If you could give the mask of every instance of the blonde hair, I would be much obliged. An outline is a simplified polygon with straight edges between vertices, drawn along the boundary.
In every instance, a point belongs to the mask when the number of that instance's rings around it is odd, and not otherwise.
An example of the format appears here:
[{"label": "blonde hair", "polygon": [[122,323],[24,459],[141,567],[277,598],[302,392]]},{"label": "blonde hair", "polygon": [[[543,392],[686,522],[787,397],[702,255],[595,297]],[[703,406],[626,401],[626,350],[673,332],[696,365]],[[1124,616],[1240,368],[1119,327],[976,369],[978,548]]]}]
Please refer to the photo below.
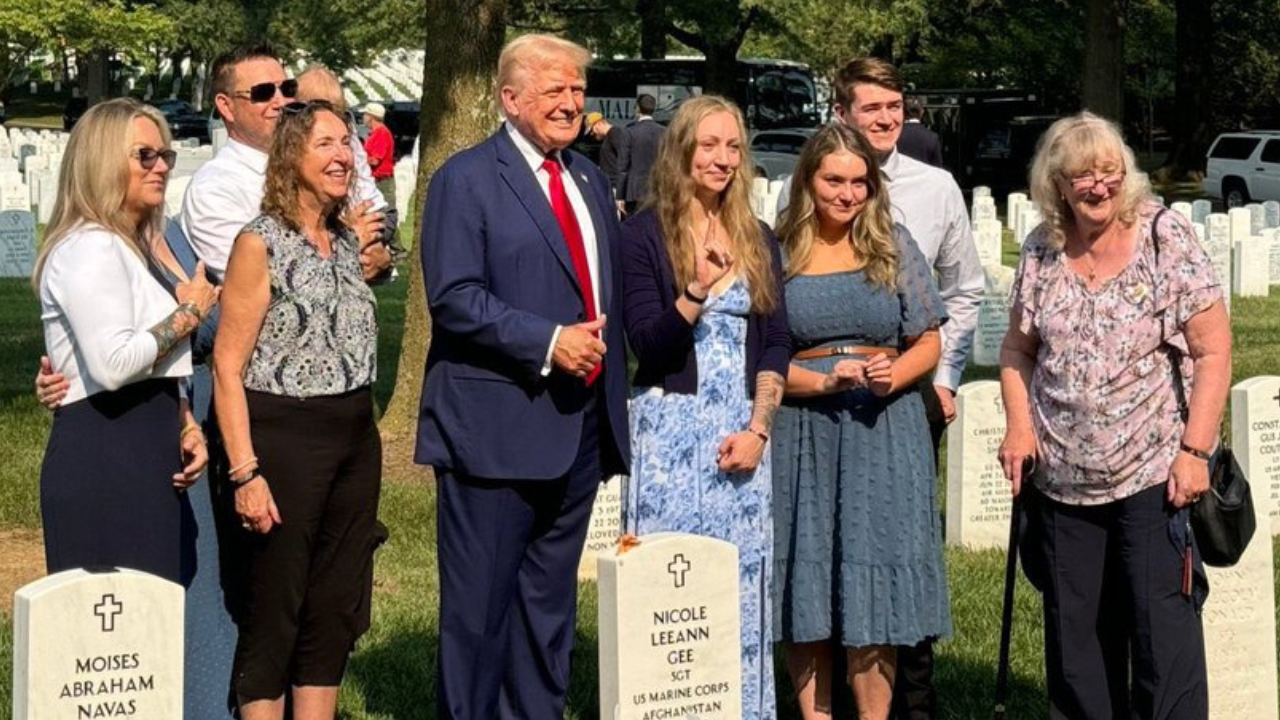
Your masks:
[{"label": "blonde hair", "polygon": [[860,131],[840,123],[833,123],[821,129],[805,143],[796,164],[787,208],[779,221],[778,236],[788,257],[787,278],[793,277],[805,269],[810,262],[814,243],[820,224],[812,194],[813,180],[825,158],[834,153],[848,152],[862,159],[866,164],[867,197],[863,208],[852,220],[849,235],[849,242],[856,255],[865,262],[864,272],[872,283],[888,288],[896,287],[898,271],[898,251],[888,194],[874,149]]},{"label": "blonde hair", "polygon": [[1074,216],[1056,181],[1060,179],[1069,181],[1075,175],[1091,170],[1098,161],[1118,158],[1126,175],[1117,191],[1118,220],[1127,227],[1136,221],[1139,207],[1153,196],[1147,175],[1139,169],[1134,153],[1125,143],[1118,127],[1114,123],[1087,111],[1061,119],[1051,125],[1040,138],[1028,178],[1031,197],[1049,231],[1048,246],[1057,250],[1064,246],[1067,227],[1074,225]]},{"label": "blonde hair", "polygon": [[692,218],[695,202],[695,185],[691,175],[692,159],[697,146],[697,130],[700,123],[710,115],[727,111],[734,118],[741,144],[741,159],[721,197],[720,218],[728,234],[728,247],[740,272],[748,281],[752,310],[757,313],[770,313],[778,306],[772,257],[763,232],[751,209],[750,194],[754,167],[748,152],[745,125],[741,112],[733,102],[720,96],[704,95],[683,102],[662,137],[650,177],[651,192],[647,203],[656,212],[678,287],[684,287],[695,278],[694,255],[696,243],[692,231]]},{"label": "blonde hair", "polygon": [[140,117],[153,121],[161,135],[163,146],[160,150],[169,149],[172,137],[163,114],[157,109],[130,98],[120,98],[99,103],[88,110],[74,126],[67,144],[60,169],[56,199],[33,272],[32,284],[38,293],[41,275],[49,256],[71,232],[84,223],[96,224],[114,233],[145,263],[149,257],[149,241],[164,231],[164,202],[152,209],[141,224],[135,224],[124,207],[131,179],[131,146],[134,141],[133,121]]},{"label": "blonde hair", "polygon": [[520,36],[506,43],[499,57],[495,87],[495,100],[499,108],[503,107],[502,92],[504,87],[521,88],[530,72],[556,62],[567,60],[577,67],[580,75],[585,81],[586,69],[593,59],[590,51],[575,43],[552,35],[535,33]]},{"label": "blonde hair", "polygon": [[340,113],[346,113],[347,105],[341,82],[337,75],[325,66],[316,64],[310,66],[296,77],[298,83],[297,100],[303,102],[318,100],[326,101],[333,105]]},{"label": "blonde hair", "polygon": [[[268,158],[264,183],[265,190],[260,212],[274,218],[296,231],[302,231],[299,215],[300,164],[308,151],[307,144],[319,113],[329,113],[338,119],[346,130],[350,130],[344,117],[326,100],[314,100],[299,108],[294,103],[287,107],[289,111],[281,112]],[[326,219],[326,223],[335,223],[347,203],[334,203]],[[347,184],[349,189],[355,185],[354,162],[348,170]]]}]

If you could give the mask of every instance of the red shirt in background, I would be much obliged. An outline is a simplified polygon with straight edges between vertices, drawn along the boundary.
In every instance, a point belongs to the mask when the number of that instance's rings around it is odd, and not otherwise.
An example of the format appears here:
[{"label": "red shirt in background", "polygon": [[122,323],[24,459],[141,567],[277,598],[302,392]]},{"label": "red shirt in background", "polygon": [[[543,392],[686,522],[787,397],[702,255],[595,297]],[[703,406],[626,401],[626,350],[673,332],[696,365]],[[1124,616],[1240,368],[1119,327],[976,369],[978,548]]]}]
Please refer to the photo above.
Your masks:
[{"label": "red shirt in background", "polygon": [[394,176],[394,138],[385,123],[372,130],[365,141],[364,148],[370,162],[372,176],[375,181],[388,178]]}]

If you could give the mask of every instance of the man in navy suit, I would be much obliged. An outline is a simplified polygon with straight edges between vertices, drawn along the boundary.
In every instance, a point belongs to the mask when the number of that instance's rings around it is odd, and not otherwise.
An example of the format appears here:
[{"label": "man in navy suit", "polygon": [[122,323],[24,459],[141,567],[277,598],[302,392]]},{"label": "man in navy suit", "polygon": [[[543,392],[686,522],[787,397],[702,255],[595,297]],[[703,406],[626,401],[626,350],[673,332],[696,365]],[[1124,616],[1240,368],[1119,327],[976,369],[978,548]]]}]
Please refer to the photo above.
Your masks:
[{"label": "man in navy suit", "polygon": [[433,330],[422,397],[415,460],[434,467],[438,482],[438,558],[440,581],[440,648],[437,693],[440,718],[549,720],[563,717],[575,623],[576,571],[599,482],[629,466],[625,360],[617,242],[620,232],[607,177],[584,157],[566,149],[580,133],[588,52],[575,44],[547,35],[525,35],[507,44],[499,59],[497,89],[506,122],[491,138],[450,158],[433,176],[427,195],[420,243]]},{"label": "man in navy suit", "polygon": [[656,98],[649,94],[642,94],[637,97],[636,110],[636,120],[625,128],[624,138],[618,161],[618,174],[621,179],[621,198],[624,202],[626,214],[634,214],[647,198],[649,193],[649,178],[656,159],[660,142],[666,128],[652,118],[656,108]]}]

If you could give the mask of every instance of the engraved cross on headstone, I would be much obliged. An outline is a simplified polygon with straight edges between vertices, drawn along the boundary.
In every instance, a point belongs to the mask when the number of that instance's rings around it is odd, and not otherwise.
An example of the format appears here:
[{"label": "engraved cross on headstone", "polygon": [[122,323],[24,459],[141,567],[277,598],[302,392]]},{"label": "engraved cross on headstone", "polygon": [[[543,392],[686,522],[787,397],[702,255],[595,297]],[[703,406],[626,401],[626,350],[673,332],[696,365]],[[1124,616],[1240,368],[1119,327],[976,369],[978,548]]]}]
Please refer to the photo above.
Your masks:
[{"label": "engraved cross on headstone", "polygon": [[114,618],[123,612],[123,604],[116,601],[114,594],[107,594],[102,596],[101,601],[94,606],[94,614],[100,617],[102,621],[102,630],[105,632],[114,632]]},{"label": "engraved cross on headstone", "polygon": [[674,555],[673,559],[668,565],[668,571],[673,577],[674,583],[674,587],[679,588],[684,586],[686,573],[691,569],[691,564],[687,561],[682,553]]}]

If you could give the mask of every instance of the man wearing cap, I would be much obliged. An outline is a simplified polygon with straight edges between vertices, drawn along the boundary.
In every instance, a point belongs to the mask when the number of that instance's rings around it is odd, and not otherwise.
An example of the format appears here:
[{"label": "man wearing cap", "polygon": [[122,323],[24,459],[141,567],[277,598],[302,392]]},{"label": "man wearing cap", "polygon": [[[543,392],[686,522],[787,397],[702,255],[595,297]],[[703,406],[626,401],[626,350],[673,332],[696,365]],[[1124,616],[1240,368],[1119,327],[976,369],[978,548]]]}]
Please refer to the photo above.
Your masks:
[{"label": "man wearing cap", "polygon": [[391,207],[396,207],[394,174],[395,156],[394,138],[385,123],[386,108],[381,104],[373,101],[364,107],[363,123],[371,130],[364,144],[364,147],[376,186]]},{"label": "man wearing cap", "polygon": [[584,127],[601,145],[598,158],[598,165],[607,177],[620,211],[622,208],[620,192],[621,180],[619,173],[619,155],[622,148],[621,144],[625,141],[625,133],[622,128],[614,127],[599,111],[592,111],[586,115]]}]

